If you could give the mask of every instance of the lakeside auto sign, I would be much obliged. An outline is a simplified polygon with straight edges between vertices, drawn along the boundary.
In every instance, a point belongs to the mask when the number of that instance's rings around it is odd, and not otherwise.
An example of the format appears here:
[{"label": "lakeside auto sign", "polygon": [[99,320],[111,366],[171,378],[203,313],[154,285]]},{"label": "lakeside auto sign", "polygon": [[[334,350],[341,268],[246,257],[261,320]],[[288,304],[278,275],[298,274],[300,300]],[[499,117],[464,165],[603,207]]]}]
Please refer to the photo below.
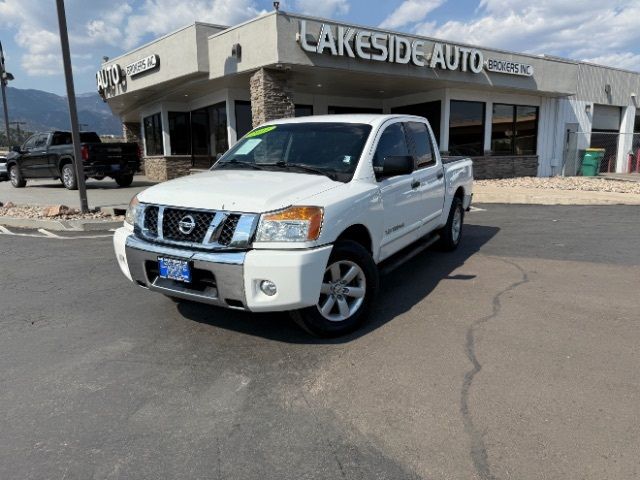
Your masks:
[{"label": "lakeside auto sign", "polygon": [[132,77],[142,73],[159,67],[159,57],[155,53],[127,65],[123,71],[119,64],[115,64],[101,68],[96,74],[96,81],[99,94],[105,98],[106,92],[114,90],[120,85],[124,85],[126,81],[126,77]]},{"label": "lakeside auto sign", "polygon": [[419,67],[437,68],[443,70],[470,72],[478,74],[485,69],[490,72],[527,76],[533,76],[533,66],[525,64],[495,59],[484,59],[483,53],[478,49],[434,42],[430,52],[427,52],[427,40],[411,39],[394,34],[365,30],[339,25],[333,27],[326,23],[321,24],[317,37],[309,33],[306,20],[300,20],[297,40],[304,51],[319,54],[329,53],[334,56],[345,56],[367,60],[400,64],[412,64]]}]

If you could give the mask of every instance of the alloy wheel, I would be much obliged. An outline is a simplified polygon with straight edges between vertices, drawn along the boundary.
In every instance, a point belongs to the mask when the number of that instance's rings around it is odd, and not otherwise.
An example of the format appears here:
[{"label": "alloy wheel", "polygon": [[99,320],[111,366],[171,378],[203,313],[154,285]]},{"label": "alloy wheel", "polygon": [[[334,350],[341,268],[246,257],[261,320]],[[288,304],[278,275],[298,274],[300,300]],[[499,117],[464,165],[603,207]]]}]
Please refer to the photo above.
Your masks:
[{"label": "alloy wheel", "polygon": [[351,261],[345,260],[340,260],[328,266],[325,272],[321,289],[321,294],[317,306],[319,312],[326,319],[333,322],[345,321],[355,314],[363,304],[366,292],[366,280],[365,273],[359,265]]}]

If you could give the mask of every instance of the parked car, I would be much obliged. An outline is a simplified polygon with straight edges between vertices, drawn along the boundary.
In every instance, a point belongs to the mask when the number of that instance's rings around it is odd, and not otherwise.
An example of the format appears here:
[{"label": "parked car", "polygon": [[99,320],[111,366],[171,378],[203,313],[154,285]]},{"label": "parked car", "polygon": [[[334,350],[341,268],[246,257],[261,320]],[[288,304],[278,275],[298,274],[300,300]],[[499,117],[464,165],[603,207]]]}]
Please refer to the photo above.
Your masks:
[{"label": "parked car", "polygon": [[[74,163],[74,153],[71,132],[61,131],[51,131],[53,132],[37,133],[28,138],[23,145],[14,147],[7,157],[7,168],[12,186],[18,188],[25,187],[27,179],[48,178],[60,179],[66,188],[72,190],[77,189],[77,181]],[[120,187],[126,187],[132,183],[133,177],[140,167],[140,153],[137,143],[102,143],[96,132],[80,132],[82,162],[86,177],[100,179],[112,177]]]},{"label": "parked car", "polygon": [[6,157],[2,155],[0,155],[0,182],[5,181],[9,179],[7,167],[6,162]]},{"label": "parked car", "polygon": [[212,167],[211,171],[166,182],[147,189],[132,199],[123,227],[114,232],[115,255],[123,274],[137,285],[166,296],[252,312],[289,311],[303,328],[319,336],[338,336],[354,330],[365,321],[378,290],[378,265],[407,247],[421,249],[437,241],[445,250],[455,250],[461,239],[464,214],[472,199],[472,161],[467,158],[441,158],[428,121],[421,117],[397,115],[329,115],[275,121],[249,132]]}]

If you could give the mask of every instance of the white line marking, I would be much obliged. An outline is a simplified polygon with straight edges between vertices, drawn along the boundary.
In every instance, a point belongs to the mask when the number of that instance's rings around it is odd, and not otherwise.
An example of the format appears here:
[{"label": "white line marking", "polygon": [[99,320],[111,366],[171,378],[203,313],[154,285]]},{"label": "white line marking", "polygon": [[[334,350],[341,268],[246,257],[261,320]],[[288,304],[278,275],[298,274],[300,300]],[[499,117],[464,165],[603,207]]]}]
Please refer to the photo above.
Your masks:
[{"label": "white line marking", "polygon": [[4,234],[12,234],[12,232],[8,230],[8,229],[1,225],[0,226],[0,232],[2,232]]},{"label": "white line marking", "polygon": [[38,233],[39,232],[48,237],[55,238],[60,238],[60,236],[46,230],[41,228],[42,229],[38,229]]},{"label": "white line marking", "polygon": [[470,212],[478,211],[477,212],[487,211],[486,209],[480,208],[473,206],[470,207]]}]

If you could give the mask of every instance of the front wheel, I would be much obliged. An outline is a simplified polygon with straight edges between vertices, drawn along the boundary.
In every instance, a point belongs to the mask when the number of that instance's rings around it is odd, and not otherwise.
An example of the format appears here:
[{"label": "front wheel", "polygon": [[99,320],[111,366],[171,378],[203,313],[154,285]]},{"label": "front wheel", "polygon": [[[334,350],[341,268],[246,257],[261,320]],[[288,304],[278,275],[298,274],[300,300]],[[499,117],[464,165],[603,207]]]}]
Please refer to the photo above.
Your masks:
[{"label": "front wheel", "polygon": [[64,186],[66,188],[69,190],[77,190],[78,186],[75,171],[73,165],[70,163],[66,163],[68,164],[63,165],[61,172],[61,179]]},{"label": "front wheel", "polygon": [[447,222],[445,226],[439,231],[440,239],[438,244],[442,250],[451,251],[457,249],[462,235],[464,215],[464,211],[461,199],[457,197],[454,197],[451,206]]},{"label": "front wheel", "polygon": [[314,335],[321,337],[337,337],[354,331],[365,322],[378,289],[378,273],[377,268],[369,252],[358,243],[350,241],[345,241],[336,244],[333,249],[324,274],[319,299],[315,306],[291,312],[293,319],[304,329]]},{"label": "front wheel", "polygon": [[9,174],[11,185],[15,188],[22,188],[26,186],[26,180],[22,176],[17,165],[12,165],[10,169]]}]

